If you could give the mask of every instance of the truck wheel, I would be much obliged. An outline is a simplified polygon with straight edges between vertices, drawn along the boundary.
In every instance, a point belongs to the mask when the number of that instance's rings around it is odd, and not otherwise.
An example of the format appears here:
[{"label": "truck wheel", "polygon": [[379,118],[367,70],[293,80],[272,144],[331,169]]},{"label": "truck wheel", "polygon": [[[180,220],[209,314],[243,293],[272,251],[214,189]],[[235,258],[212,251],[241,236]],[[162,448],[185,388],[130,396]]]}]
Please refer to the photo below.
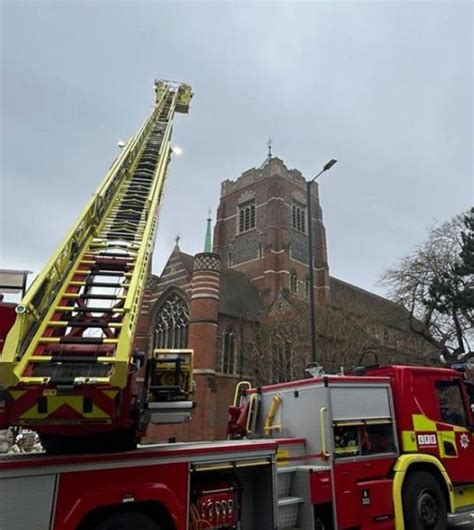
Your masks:
[{"label": "truck wheel", "polygon": [[445,497],[438,480],[428,472],[418,471],[407,476],[405,480],[402,497],[405,527],[411,530],[444,530],[448,527],[447,520],[447,509]]},{"label": "truck wheel", "polygon": [[149,517],[143,513],[135,512],[124,512],[115,514],[108,517],[97,525],[93,527],[93,530],[160,530],[160,527]]}]

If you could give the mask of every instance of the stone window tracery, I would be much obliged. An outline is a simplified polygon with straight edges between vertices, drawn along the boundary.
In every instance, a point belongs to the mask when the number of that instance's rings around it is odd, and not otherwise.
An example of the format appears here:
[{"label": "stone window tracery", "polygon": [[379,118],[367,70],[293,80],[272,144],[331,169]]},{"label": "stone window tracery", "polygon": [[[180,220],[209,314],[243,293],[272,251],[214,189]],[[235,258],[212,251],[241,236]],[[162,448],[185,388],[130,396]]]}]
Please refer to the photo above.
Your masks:
[{"label": "stone window tracery", "polygon": [[173,349],[186,348],[187,346],[189,323],[189,310],[186,301],[176,292],[172,292],[162,303],[155,318],[154,341],[154,348]]}]

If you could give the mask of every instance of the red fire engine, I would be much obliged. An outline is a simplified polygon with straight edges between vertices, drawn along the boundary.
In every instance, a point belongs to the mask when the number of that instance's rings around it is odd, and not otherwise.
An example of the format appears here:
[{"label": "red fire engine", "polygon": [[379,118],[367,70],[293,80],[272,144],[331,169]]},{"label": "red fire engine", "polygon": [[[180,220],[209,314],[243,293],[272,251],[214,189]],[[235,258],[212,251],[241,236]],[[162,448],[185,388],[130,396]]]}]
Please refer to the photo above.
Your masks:
[{"label": "red fire engine", "polygon": [[133,445],[147,421],[184,421],[191,409],[192,351],[157,351],[147,360],[131,350],[136,318],[151,257],[157,210],[163,191],[166,166],[169,160],[171,127],[174,111],[187,111],[191,95],[190,86],[156,82],[157,104],[152,114],[111,167],[107,177],[60,249],[17,307],[14,324],[11,306],[0,305],[0,341],[7,335],[0,361],[0,428],[18,424],[36,429],[49,453],[85,448],[102,449],[102,454],[47,455],[6,455],[0,458],[0,530],[297,530],[339,529],[344,530],[446,530],[448,516],[474,510],[474,425],[467,384],[461,373],[450,369],[400,366],[357,368],[349,375],[321,375],[298,381],[256,388],[241,382],[229,414],[229,441],[144,446],[124,453],[111,451]]},{"label": "red fire engine", "polygon": [[450,369],[400,366],[367,369],[366,375],[324,376],[238,392],[240,399],[230,410],[229,432],[240,440],[147,446],[129,452],[79,456],[14,455],[0,458],[0,528],[7,530],[157,530],[238,529],[261,530],[317,529],[404,530],[446,530],[448,514],[459,514],[474,509],[474,441],[472,414],[462,374]]}]

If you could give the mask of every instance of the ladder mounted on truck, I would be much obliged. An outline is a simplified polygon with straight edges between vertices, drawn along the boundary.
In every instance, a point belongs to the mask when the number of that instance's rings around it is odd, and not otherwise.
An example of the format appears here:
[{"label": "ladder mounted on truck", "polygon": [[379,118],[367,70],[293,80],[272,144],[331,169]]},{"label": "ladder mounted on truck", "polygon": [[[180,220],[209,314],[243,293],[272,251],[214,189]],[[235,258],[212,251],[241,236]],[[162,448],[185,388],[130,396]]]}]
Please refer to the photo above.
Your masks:
[{"label": "ladder mounted on truck", "polygon": [[189,85],[166,81],[155,81],[156,102],[153,111],[135,136],[129,140],[113,163],[103,181],[55,254],[34,282],[17,308],[16,320],[7,337],[0,360],[0,385],[8,391],[11,399],[10,422],[20,424],[66,424],[94,423],[129,427],[134,395],[132,380],[134,376],[132,345],[146,281],[150,268],[159,208],[164,194],[167,167],[170,160],[172,128],[175,112],[187,113],[193,93]]}]

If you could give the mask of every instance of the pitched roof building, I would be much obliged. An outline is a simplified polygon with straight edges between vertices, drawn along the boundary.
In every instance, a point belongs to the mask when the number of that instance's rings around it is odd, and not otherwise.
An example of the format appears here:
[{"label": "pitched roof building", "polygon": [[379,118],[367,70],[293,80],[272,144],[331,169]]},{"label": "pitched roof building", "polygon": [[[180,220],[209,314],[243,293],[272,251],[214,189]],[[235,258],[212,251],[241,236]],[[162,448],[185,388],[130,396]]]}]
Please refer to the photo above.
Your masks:
[{"label": "pitched roof building", "polygon": [[309,354],[309,318],[308,307],[309,288],[308,230],[313,230],[315,293],[317,308],[318,348],[320,361],[327,369],[351,368],[362,354],[369,354],[382,362],[430,362],[438,356],[437,348],[413,331],[407,310],[379,296],[330,276],[325,231],[317,184],[312,185],[312,219],[307,218],[306,189],[305,179],[299,171],[288,168],[280,158],[268,157],[262,166],[245,171],[236,181],[226,180],[222,183],[214,235],[213,252],[210,252],[209,221],[205,252],[192,256],[181,251],[177,242],[161,275],[150,275],[137,332],[136,347],[146,352],[159,348],[193,348],[195,352],[196,409],[189,424],[151,429],[150,437],[162,439],[172,437],[182,440],[224,437],[228,408],[237,382],[245,376],[259,383],[304,376]]}]

